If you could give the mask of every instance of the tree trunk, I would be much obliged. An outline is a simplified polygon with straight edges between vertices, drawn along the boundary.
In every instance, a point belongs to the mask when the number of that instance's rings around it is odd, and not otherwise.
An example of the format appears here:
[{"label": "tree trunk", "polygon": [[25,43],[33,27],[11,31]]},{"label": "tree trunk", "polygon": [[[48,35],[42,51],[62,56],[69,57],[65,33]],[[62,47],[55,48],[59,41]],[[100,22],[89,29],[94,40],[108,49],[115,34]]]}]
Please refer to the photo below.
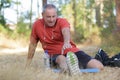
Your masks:
[{"label": "tree trunk", "polygon": [[31,29],[32,25],[32,8],[33,0],[31,0],[30,12],[30,26],[29,26]]},{"label": "tree trunk", "polygon": [[47,0],[43,0],[42,3],[43,6],[47,4]]},{"label": "tree trunk", "polygon": [[120,38],[120,0],[115,0],[116,8],[116,26],[114,31],[113,29],[113,33],[114,39],[119,40]]},{"label": "tree trunk", "polygon": [[40,7],[39,4],[39,0],[37,0],[37,10],[38,18],[40,18],[39,7]]},{"label": "tree trunk", "polygon": [[19,4],[18,5],[18,0],[17,1],[17,26],[18,28],[18,23],[19,13],[18,9],[19,10],[18,6]]},{"label": "tree trunk", "polygon": [[76,25],[76,0],[73,0],[73,7],[72,8],[74,12],[73,14],[74,20],[73,26],[75,27]]},{"label": "tree trunk", "polygon": [[96,2],[96,6],[95,10],[96,16],[96,25],[97,23],[98,27],[102,27],[102,22],[101,20],[102,16],[101,18],[102,11],[103,5],[102,7],[103,1],[103,0],[98,1],[100,0],[95,0]]},{"label": "tree trunk", "polygon": [[72,36],[74,36],[75,41],[77,37],[75,34],[77,33],[75,28],[76,26],[76,21],[77,17],[75,16],[77,15],[76,12],[77,14],[76,9],[76,0],[73,0],[73,3],[72,8],[74,12],[73,14],[72,14],[74,19],[73,24],[73,29],[71,33],[72,33]]},{"label": "tree trunk", "polygon": [[116,6],[116,28],[119,33],[120,31],[120,0],[115,0]]}]

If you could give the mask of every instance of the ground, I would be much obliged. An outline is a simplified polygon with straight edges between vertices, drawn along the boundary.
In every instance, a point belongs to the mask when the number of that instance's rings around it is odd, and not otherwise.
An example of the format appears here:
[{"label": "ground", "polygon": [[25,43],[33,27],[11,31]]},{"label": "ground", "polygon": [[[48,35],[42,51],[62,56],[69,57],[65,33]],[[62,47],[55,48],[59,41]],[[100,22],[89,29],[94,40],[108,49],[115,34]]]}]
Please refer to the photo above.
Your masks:
[{"label": "ground", "polygon": [[[109,67],[105,67],[104,70],[101,71],[97,73],[82,73],[82,75],[74,76],[71,77],[67,75],[63,74],[60,75],[60,74],[52,72],[51,70],[45,70],[43,63],[43,51],[42,49],[38,47],[35,54],[31,64],[29,68],[26,69],[25,66],[27,55],[27,51],[28,47],[26,45],[24,48],[20,46],[18,47],[19,44],[14,43],[13,44],[11,40],[9,46],[8,44],[7,46],[5,42],[0,43],[0,80],[48,80],[46,79],[53,80],[120,80],[119,78],[120,72],[120,68],[115,67],[113,68]],[[79,48],[89,54],[89,55],[94,56],[97,51],[99,48],[98,46],[92,45],[78,45]],[[8,41],[7,44],[9,43]]]}]

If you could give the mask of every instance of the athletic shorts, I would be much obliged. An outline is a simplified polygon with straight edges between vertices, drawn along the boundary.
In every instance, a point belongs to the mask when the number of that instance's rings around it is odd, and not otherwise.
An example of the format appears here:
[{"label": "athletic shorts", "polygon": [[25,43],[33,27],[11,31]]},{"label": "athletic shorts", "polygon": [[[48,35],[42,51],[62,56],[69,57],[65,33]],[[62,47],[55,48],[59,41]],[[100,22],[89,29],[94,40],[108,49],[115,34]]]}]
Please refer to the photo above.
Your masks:
[{"label": "athletic shorts", "polygon": [[[79,52],[75,52],[76,57],[77,56],[79,63],[79,67],[82,68],[86,68],[88,63],[92,58],[92,57],[87,54],[86,53],[82,51],[77,51]],[[54,66],[56,67],[57,66],[59,65],[56,63],[56,58],[61,54],[55,54],[57,55],[53,55],[50,60],[51,64],[51,66],[55,67]],[[66,55],[65,54],[65,56],[66,56]]]}]

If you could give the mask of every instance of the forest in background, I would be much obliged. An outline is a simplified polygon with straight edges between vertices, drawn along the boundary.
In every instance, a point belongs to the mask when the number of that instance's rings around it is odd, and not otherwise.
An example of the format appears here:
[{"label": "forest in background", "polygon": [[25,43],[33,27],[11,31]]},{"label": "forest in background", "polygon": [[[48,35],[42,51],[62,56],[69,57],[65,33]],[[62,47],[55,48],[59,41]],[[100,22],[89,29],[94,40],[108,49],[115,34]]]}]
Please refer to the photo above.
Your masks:
[{"label": "forest in background", "polygon": [[[40,13],[41,8],[38,6],[42,5],[42,6],[46,4],[47,3],[52,3],[56,5],[58,9],[58,16],[60,17],[64,17],[69,21],[71,25],[71,29],[72,37],[76,43],[83,43],[87,42],[89,44],[95,44],[100,45],[100,47],[104,49],[109,53],[118,53],[120,48],[120,34],[119,36],[120,30],[120,0],[42,0],[42,3],[38,3],[41,1],[39,0],[37,0],[36,8],[38,10],[36,19],[41,18]],[[30,0],[31,3],[30,8],[28,11],[22,12],[18,9],[21,5],[21,0],[0,0],[0,34],[4,34],[8,39],[18,40],[21,38],[27,41],[29,40],[30,30],[31,32],[32,23],[36,20],[32,18],[35,14],[33,11],[33,4],[32,4],[34,0]],[[8,18],[7,20],[4,16],[4,10],[7,8],[12,8],[13,5],[17,6],[15,10],[17,15],[16,23],[14,23],[11,25],[15,27],[15,29],[12,29],[10,28],[11,24],[7,23]],[[26,21],[27,19],[27,23]],[[1,36],[0,38],[2,38]]]}]

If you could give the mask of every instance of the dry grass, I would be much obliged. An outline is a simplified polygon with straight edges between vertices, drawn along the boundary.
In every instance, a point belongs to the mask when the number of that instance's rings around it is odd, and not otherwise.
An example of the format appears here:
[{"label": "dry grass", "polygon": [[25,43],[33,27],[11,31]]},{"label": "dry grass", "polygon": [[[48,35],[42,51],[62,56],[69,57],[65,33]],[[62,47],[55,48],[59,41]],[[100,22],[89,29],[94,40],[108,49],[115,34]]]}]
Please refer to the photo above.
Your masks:
[{"label": "dry grass", "polygon": [[[22,52],[15,51],[17,52],[11,53],[9,52],[11,51],[6,51],[6,53],[1,53],[1,52],[3,49],[3,47],[6,48],[10,47],[10,49],[12,45],[13,48],[12,49],[17,46],[18,50],[20,48],[15,42],[13,43],[8,41],[2,40],[1,39],[5,39],[3,38],[0,39],[0,45],[1,45],[0,48],[0,80],[120,80],[119,78],[120,72],[120,68],[116,68],[104,67],[106,68],[102,71],[97,73],[83,73],[82,75],[78,76],[71,76],[73,77],[63,74],[61,74],[61,75],[57,73],[55,73],[49,70],[45,70],[44,66],[43,65],[43,54],[39,54],[44,52],[40,51],[35,53],[37,54],[35,54],[32,62],[30,67],[27,69],[25,69],[25,65],[27,56],[27,52],[23,52],[20,50]],[[83,46],[81,46],[79,47],[87,53],[90,53],[90,55],[95,55],[93,54],[91,53],[95,53],[98,49],[98,47],[94,46],[89,47]],[[9,44],[10,43],[12,44]],[[16,45],[13,45],[14,44]]]},{"label": "dry grass", "polygon": [[43,61],[42,57],[43,55],[38,53],[37,51],[33,59],[31,66],[27,69],[25,69],[26,57],[27,57],[26,53],[13,54],[9,55],[1,55],[0,58],[0,80],[49,80],[47,79],[52,80],[120,80],[119,78],[120,72],[120,68],[116,68],[104,67],[106,68],[102,71],[97,73],[83,73],[82,75],[78,76],[71,76],[73,77],[68,76],[68,75],[55,73],[49,70],[45,70],[43,65]]}]

